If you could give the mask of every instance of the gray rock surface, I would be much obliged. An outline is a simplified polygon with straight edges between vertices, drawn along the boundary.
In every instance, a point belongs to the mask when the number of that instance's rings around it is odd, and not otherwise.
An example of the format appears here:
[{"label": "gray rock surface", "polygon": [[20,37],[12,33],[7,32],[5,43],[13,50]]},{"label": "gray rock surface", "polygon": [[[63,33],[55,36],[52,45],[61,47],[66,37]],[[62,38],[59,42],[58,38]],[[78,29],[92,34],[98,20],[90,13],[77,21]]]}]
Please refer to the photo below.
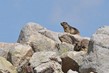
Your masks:
[{"label": "gray rock surface", "polygon": [[24,45],[17,43],[0,43],[1,52],[0,50],[0,52],[1,56],[5,58],[9,61],[16,67],[18,67],[18,66],[21,62],[27,58],[30,58],[31,57],[33,53],[32,48],[28,45]]},{"label": "gray rock surface", "polygon": [[[19,43],[29,43],[29,39],[33,39],[32,38],[32,36],[33,34],[38,36],[37,33],[38,30],[41,30],[45,28],[40,25],[36,23],[30,22],[26,24],[21,30],[19,37],[17,41]],[[39,34],[39,36],[40,36],[40,35]],[[31,40],[31,41],[32,41],[33,40]]]},{"label": "gray rock surface", "polygon": [[73,45],[66,43],[61,43],[57,44],[58,51],[57,52],[58,55],[62,55],[62,54],[70,51],[74,51],[74,45]]},{"label": "gray rock surface", "polygon": [[[53,51],[57,50],[55,46],[56,44],[56,42],[50,38],[46,37],[46,36],[41,34],[40,32],[39,34],[39,31],[44,30],[46,29],[38,24],[34,23],[29,23],[25,26],[23,27],[25,28],[22,28],[19,38],[17,42],[20,43],[24,44],[28,44],[32,47],[35,52],[38,51],[46,51],[44,50],[48,51],[46,50],[51,51],[52,50]],[[48,35],[49,37],[49,34]]]},{"label": "gray rock surface", "polygon": [[78,52],[74,51],[70,51],[65,53],[64,53],[59,57],[63,58],[68,57],[75,61],[77,64],[78,62],[79,67],[83,62],[84,57],[87,53],[83,51]]},{"label": "gray rock surface", "polygon": [[0,48],[0,56],[6,58],[7,58],[8,52],[7,52],[4,50]]},{"label": "gray rock surface", "polygon": [[46,63],[43,63],[35,68],[36,72],[39,73],[63,73],[62,68],[61,70],[61,66],[58,62],[54,61],[50,61]]},{"label": "gray rock surface", "polygon": [[[50,59],[50,58],[57,57],[57,56],[56,52],[48,51],[49,52],[45,51],[46,52],[42,51],[44,52],[38,52],[34,53],[30,60],[31,65],[34,67],[35,67],[41,64],[41,63],[45,63],[51,60]],[[61,62],[61,59],[60,60]]]},{"label": "gray rock surface", "polygon": [[34,53],[31,59],[30,60],[31,65],[34,67],[35,67],[36,72],[39,73],[53,73],[51,72],[56,73],[63,73],[61,69],[61,65],[62,61],[61,58],[58,57],[56,53],[56,52],[49,51],[47,52],[38,52]]},{"label": "gray rock surface", "polygon": [[96,31],[95,35],[94,33],[93,35],[90,42],[89,47],[88,54],[84,59],[83,63],[80,69],[80,73],[87,73],[91,72],[98,73],[108,73],[109,71],[109,26],[105,26],[100,28]]},{"label": "gray rock surface", "polygon": [[12,64],[16,67],[18,67],[24,60],[29,59],[30,59],[33,54],[32,48],[28,45],[14,44],[16,45],[12,47],[14,48],[10,49],[9,54],[10,52],[10,57],[8,58],[11,58]]},{"label": "gray rock surface", "polygon": [[55,32],[54,32],[50,30],[46,29],[41,29],[43,30],[39,30],[38,32],[47,37],[53,40],[58,43],[60,43],[60,42],[59,38],[58,38],[60,34],[61,34],[63,33]]},{"label": "gray rock surface", "polygon": [[8,54],[9,50],[13,47],[11,46],[14,46],[14,43],[8,43],[0,42],[0,48],[1,52],[0,50],[0,56],[2,56],[6,58],[7,59]]}]

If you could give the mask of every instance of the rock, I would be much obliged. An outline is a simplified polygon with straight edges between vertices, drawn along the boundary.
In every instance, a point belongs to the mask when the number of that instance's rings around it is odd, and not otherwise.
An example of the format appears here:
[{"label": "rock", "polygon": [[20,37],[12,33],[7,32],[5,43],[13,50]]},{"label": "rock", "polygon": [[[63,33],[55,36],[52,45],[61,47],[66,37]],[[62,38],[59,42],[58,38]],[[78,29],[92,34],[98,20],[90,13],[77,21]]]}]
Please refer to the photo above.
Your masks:
[{"label": "rock", "polygon": [[59,55],[63,55],[62,54],[67,52],[70,51],[74,51],[74,46],[70,44],[66,43],[60,43],[55,46],[58,48],[57,54]]},{"label": "rock", "polygon": [[62,69],[64,73],[68,73],[66,72],[70,69],[74,71],[78,71],[77,72],[79,71],[79,66],[82,64],[84,56],[86,53],[83,51],[78,52],[74,51],[70,51],[70,52],[63,53],[61,56],[62,60]]},{"label": "rock", "polygon": [[63,73],[61,69],[61,65],[62,61],[57,55],[56,52],[47,51],[49,52],[44,51],[46,52],[38,52],[34,53],[31,59],[30,60],[31,65],[34,67],[36,68],[34,69],[38,72],[36,73],[41,73],[39,72],[44,73],[52,73],[50,72],[59,73]]},{"label": "rock", "polygon": [[72,71],[70,68],[70,71],[69,69],[67,73],[79,73],[76,71]]},{"label": "rock", "polygon": [[61,42],[65,42],[73,45],[79,41],[73,36],[66,34],[63,35],[59,37],[59,38]]},{"label": "rock", "polygon": [[7,58],[8,52],[7,52],[4,50],[0,48],[0,56],[6,58]]},{"label": "rock", "polygon": [[46,52],[38,52],[34,53],[31,59],[30,60],[31,65],[34,67],[35,67],[35,71],[38,73],[53,73],[51,72],[56,73],[63,73],[61,69],[61,65],[62,61],[61,58],[59,58],[56,54],[56,52],[53,52],[50,51]]},{"label": "rock", "polygon": [[14,66],[4,58],[2,57],[0,57],[0,73],[17,73],[17,72]]},{"label": "rock", "polygon": [[[44,52],[38,52],[34,53],[30,60],[31,65],[34,67],[35,67],[41,64],[41,63],[45,63],[49,61],[50,61],[51,58],[57,57],[57,56],[56,52],[48,51],[49,52],[45,51],[46,52],[42,51]],[[57,60],[61,61],[61,59],[59,59]]]},{"label": "rock", "polygon": [[58,63],[54,61],[50,61],[46,63],[43,63],[35,68],[35,69],[37,73],[63,73],[61,69],[61,65]]},{"label": "rock", "polygon": [[65,73],[67,73],[68,70],[72,68],[74,71],[78,71],[79,69],[79,65],[72,59],[68,57],[64,57],[66,58],[62,58],[62,71]]},{"label": "rock", "polygon": [[[34,40],[34,41],[30,43],[30,46],[33,48],[34,52],[43,51],[57,51],[56,43],[52,40],[46,37],[42,36],[41,35],[41,39],[40,37],[36,40]],[[37,37],[36,36],[36,38],[37,38]]]},{"label": "rock", "polygon": [[74,51],[71,51],[64,53],[59,57],[64,58],[68,57],[72,59],[77,63],[78,63],[79,67],[83,62],[84,56],[88,54],[87,53],[83,51],[78,52]]},{"label": "rock", "polygon": [[[28,45],[24,45],[17,43],[0,43],[0,47],[2,51],[1,52],[3,53],[1,53],[4,58],[5,58],[10,62],[16,67],[18,67],[20,64],[22,62],[26,59],[32,56],[33,52],[31,47]],[[4,54],[4,55],[3,56],[3,54]]]},{"label": "rock", "polygon": [[0,42],[0,56],[1,56],[7,59],[7,58],[9,51],[12,47],[13,45],[14,47],[14,43],[6,43]]},{"label": "rock", "polygon": [[94,33],[93,35],[90,42],[89,43],[89,47],[88,54],[84,59],[83,63],[80,69],[80,73],[87,73],[91,72],[98,73],[105,73],[109,72],[109,26],[105,26],[100,28],[96,31],[95,35]]},{"label": "rock", "polygon": [[37,31],[40,30],[44,29],[45,28],[40,25],[36,23],[30,22],[26,24],[21,30],[19,37],[17,41],[19,43],[26,43],[30,41],[28,40],[33,38],[30,36],[34,34],[35,35],[36,34],[37,36]]},{"label": "rock", "polygon": [[10,52],[12,60],[12,64],[16,67],[18,67],[25,59],[29,59],[33,54],[32,48],[28,45],[14,44],[16,45],[12,47],[14,48],[10,49],[9,53]]},{"label": "rock", "polygon": [[53,40],[58,43],[60,43],[60,41],[58,37],[61,33],[62,34],[63,33],[55,32],[45,29],[41,29],[43,30],[39,30],[38,32],[47,37]]},{"label": "rock", "polygon": [[27,23],[29,24],[23,27],[25,28],[22,28],[19,38],[17,42],[20,43],[25,44],[26,43],[30,45],[33,49],[34,52],[41,51],[46,51],[44,50],[48,51],[52,51],[50,50],[54,51],[57,50],[55,46],[56,44],[56,42],[50,38],[46,37],[47,35],[46,36],[41,34],[41,33],[38,32],[40,31],[46,29],[38,24],[34,23]]}]

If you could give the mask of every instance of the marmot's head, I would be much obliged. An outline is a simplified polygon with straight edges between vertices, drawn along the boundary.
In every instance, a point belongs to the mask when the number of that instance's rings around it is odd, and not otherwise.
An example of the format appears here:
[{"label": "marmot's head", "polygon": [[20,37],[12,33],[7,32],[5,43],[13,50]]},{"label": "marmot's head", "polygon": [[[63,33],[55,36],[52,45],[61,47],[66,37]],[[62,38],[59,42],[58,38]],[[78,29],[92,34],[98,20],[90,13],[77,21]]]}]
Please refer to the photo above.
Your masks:
[{"label": "marmot's head", "polygon": [[69,26],[67,22],[63,22],[59,24],[61,24],[61,27],[62,25],[64,29],[69,28]]},{"label": "marmot's head", "polygon": [[60,23],[62,26],[67,25],[69,24],[66,22],[62,22]]}]

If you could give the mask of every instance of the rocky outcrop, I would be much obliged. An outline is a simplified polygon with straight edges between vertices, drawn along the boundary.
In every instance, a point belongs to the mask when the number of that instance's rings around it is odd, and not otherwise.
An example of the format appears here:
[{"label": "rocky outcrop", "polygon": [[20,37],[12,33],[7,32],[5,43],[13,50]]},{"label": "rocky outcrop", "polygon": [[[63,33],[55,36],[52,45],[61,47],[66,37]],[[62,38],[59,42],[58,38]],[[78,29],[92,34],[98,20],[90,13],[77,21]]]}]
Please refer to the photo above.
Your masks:
[{"label": "rocky outcrop", "polygon": [[[34,72],[35,73],[84,73],[85,70],[87,72],[96,71],[100,69],[98,68],[93,67],[96,66],[95,60],[98,59],[96,56],[95,53],[95,49],[91,49],[94,48],[99,48],[100,47],[109,49],[108,48],[108,40],[107,42],[101,39],[108,38],[107,31],[103,31],[105,30],[102,28],[103,30],[99,29],[96,34],[94,34],[90,42],[90,38],[79,36],[81,35],[73,35],[69,33],[55,32],[49,30],[36,23],[30,22],[31,23],[27,23],[21,30],[17,43],[0,43],[0,56],[5,58],[7,62],[8,62],[16,69],[18,73],[27,73],[28,69],[28,65]],[[102,62],[108,62],[106,61],[100,61],[100,62],[100,63],[97,63],[98,65]],[[88,59],[88,63],[84,62]],[[93,63],[91,63],[90,62],[91,59],[91,62],[94,61]],[[89,67],[89,63],[92,65],[90,66]],[[88,68],[87,70],[85,67],[85,66]],[[0,70],[2,73],[3,71],[2,69],[2,71]],[[102,32],[103,34],[103,35],[101,34]],[[106,54],[108,53],[106,52],[105,52]],[[100,35],[101,37],[98,36]],[[96,50],[99,51],[98,49]],[[88,54],[87,52],[88,49]],[[92,57],[94,56],[95,58]],[[106,57],[108,58],[107,55]],[[100,57],[99,60],[101,59]],[[3,69],[5,70],[4,67]],[[103,53],[102,55],[104,55]],[[108,60],[107,58],[106,60]],[[97,38],[98,37],[100,38]],[[101,40],[98,40],[99,39]]]},{"label": "rocky outcrop", "polygon": [[94,33],[93,35],[90,42],[89,46],[88,55],[85,56],[83,63],[80,69],[80,72],[83,73],[87,73],[91,72],[98,73],[108,73],[109,71],[109,26],[105,26],[100,28],[96,31],[95,35]]}]

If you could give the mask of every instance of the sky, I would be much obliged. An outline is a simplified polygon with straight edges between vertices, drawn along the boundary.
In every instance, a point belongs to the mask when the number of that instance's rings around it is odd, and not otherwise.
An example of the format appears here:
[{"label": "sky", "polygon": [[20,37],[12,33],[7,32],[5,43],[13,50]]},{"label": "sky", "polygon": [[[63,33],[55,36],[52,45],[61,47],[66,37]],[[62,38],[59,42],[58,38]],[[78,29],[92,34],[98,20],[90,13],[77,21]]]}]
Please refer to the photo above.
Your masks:
[{"label": "sky", "polygon": [[62,27],[61,27],[60,23],[64,21],[69,23],[69,25],[70,25],[77,28],[80,32],[81,36],[90,37],[93,35],[98,28],[103,26],[105,25],[109,25],[109,0],[0,0],[0,42],[16,42],[19,36],[19,34],[23,26],[27,24],[29,22],[34,22],[39,24],[45,27],[50,30],[57,32],[64,32]]}]

